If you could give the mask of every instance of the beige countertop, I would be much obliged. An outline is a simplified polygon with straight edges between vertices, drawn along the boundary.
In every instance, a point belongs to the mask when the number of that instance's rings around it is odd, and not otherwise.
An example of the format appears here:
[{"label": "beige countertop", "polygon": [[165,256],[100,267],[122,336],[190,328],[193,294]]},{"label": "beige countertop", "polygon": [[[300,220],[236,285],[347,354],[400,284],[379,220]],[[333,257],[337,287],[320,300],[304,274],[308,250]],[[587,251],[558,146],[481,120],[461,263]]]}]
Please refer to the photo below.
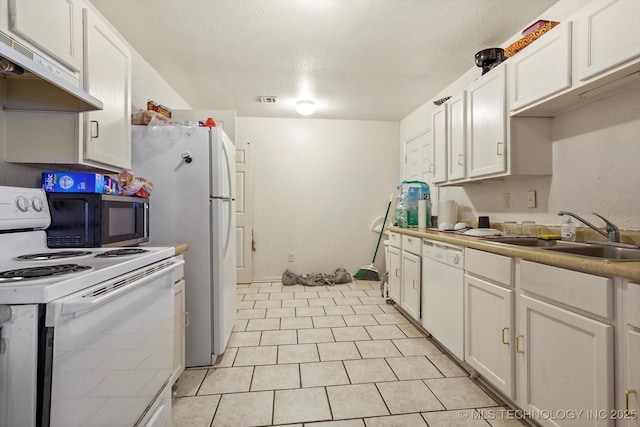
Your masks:
[{"label": "beige countertop", "polygon": [[623,277],[636,281],[640,281],[640,262],[611,262],[550,251],[538,248],[519,246],[496,242],[486,239],[433,230],[419,231],[415,229],[411,229],[396,227],[388,227],[387,230],[420,238],[425,238],[507,256],[521,258],[527,260],[555,266],[598,275],[613,277]]},{"label": "beige countertop", "polygon": [[165,244],[143,245],[146,246],[167,247],[174,247],[175,253],[175,255],[179,255],[182,254],[188,250],[188,244],[186,243],[179,243],[173,244],[167,243],[169,244]]}]

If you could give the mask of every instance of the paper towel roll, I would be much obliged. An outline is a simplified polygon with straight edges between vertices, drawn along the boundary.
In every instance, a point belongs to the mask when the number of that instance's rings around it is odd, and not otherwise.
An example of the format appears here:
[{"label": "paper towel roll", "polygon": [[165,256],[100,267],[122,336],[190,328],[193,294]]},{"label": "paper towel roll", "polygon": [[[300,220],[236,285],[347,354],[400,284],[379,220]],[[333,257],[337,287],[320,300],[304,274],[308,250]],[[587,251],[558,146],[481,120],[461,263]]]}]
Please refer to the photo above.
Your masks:
[{"label": "paper towel roll", "polygon": [[439,200],[438,224],[449,223],[453,226],[457,221],[457,202],[454,200]]},{"label": "paper towel roll", "polygon": [[419,200],[418,203],[418,228],[421,229],[426,229],[427,209],[427,201],[425,200]]}]

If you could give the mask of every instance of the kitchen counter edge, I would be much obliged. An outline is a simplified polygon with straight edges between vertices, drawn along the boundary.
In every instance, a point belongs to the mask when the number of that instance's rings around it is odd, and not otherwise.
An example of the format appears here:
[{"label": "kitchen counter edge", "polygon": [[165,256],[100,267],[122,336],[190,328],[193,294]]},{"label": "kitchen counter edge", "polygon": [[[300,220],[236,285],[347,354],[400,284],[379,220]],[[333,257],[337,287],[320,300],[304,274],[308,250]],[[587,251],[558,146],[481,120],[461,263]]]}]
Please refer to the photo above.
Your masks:
[{"label": "kitchen counter edge", "polygon": [[385,229],[392,232],[438,241],[493,253],[573,270],[593,274],[611,277],[622,277],[636,282],[640,281],[640,262],[608,262],[603,260],[587,258],[568,254],[564,254],[537,248],[530,248],[501,243],[482,238],[429,230],[421,231],[392,226]]}]

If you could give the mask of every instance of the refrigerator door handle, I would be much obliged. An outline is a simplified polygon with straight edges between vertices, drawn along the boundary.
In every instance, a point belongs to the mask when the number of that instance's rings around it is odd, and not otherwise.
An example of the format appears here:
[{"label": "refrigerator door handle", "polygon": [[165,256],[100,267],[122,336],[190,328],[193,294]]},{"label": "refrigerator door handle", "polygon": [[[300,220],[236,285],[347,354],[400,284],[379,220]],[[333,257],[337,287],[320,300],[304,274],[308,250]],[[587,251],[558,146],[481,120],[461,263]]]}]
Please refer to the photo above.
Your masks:
[{"label": "refrigerator door handle", "polygon": [[226,239],[223,251],[226,256],[228,250],[230,241],[231,229],[233,210],[233,184],[232,179],[235,178],[231,176],[231,168],[229,156],[226,145],[223,138],[222,143],[222,147],[225,159],[227,176],[228,180],[227,181],[229,193],[228,194],[228,199],[223,199],[224,202],[228,203],[227,233]]},{"label": "refrigerator door handle", "polygon": [[232,204],[233,199],[228,199],[223,201],[223,202],[228,204],[228,214],[227,229],[227,233],[225,243],[223,250],[224,256],[225,254],[226,257],[229,246],[231,234],[231,226],[232,222],[231,218],[233,207],[233,202]]}]

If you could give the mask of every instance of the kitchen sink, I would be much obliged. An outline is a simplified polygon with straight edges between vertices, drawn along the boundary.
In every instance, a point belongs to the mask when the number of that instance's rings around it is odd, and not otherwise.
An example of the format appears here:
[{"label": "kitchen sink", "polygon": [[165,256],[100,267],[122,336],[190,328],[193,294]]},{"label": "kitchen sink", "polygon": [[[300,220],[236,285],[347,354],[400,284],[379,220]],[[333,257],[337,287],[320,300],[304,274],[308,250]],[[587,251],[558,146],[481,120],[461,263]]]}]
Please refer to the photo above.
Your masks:
[{"label": "kitchen sink", "polygon": [[543,248],[560,246],[571,245],[573,244],[557,240],[549,240],[539,239],[535,237],[503,237],[499,238],[493,238],[489,240],[493,242],[503,243],[521,246],[534,247],[543,247]]},{"label": "kitchen sink", "polygon": [[601,259],[608,261],[618,262],[623,261],[640,261],[640,249],[625,248],[612,246],[605,246],[589,244],[578,244],[580,245],[562,246],[544,248],[545,250],[566,253],[586,257]]}]

